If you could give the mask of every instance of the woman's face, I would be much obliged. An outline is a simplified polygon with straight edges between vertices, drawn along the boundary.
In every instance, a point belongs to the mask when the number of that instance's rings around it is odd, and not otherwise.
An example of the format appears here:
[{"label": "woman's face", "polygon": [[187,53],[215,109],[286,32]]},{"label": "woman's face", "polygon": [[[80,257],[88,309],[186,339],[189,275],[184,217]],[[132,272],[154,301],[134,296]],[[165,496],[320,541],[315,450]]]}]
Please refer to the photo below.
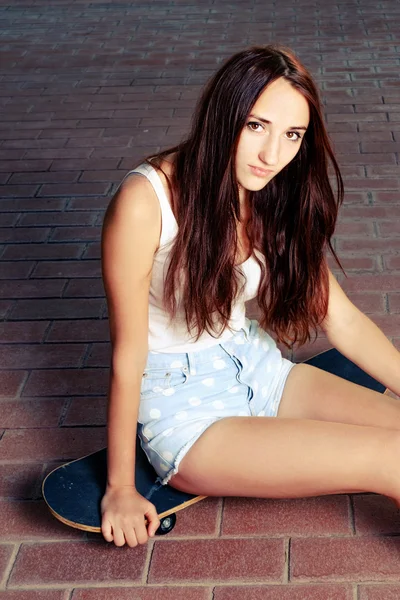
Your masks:
[{"label": "woman's face", "polygon": [[306,129],[309,123],[309,104],[302,94],[283,78],[279,78],[270,84],[262,93],[254,105],[239,138],[235,162],[237,182],[245,190],[257,191],[261,189],[294,158],[299,150]]}]

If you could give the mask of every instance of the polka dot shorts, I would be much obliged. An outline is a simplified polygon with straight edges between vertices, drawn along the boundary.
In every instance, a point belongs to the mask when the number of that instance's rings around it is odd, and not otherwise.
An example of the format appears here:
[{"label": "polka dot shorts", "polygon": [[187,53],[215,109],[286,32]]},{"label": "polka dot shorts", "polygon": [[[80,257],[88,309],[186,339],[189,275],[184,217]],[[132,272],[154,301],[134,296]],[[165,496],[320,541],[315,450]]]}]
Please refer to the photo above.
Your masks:
[{"label": "polka dot shorts", "polygon": [[275,342],[259,325],[257,321],[246,318],[244,327],[229,340],[206,349],[189,353],[159,353],[150,351],[142,380],[138,422],[138,432],[142,447],[159,477],[158,482],[164,486],[178,471],[179,463],[202,433],[214,422],[225,417],[241,416],[276,417],[287,376],[294,364],[283,357]]}]

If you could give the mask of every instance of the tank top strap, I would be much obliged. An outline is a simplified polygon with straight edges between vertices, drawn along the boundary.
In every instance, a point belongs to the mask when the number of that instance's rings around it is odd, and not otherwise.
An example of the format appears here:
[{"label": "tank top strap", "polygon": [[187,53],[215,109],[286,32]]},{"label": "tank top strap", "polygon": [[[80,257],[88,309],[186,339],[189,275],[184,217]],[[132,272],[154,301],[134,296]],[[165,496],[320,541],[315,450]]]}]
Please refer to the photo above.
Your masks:
[{"label": "tank top strap", "polygon": [[161,211],[162,223],[160,241],[160,247],[170,242],[177,232],[178,226],[169,201],[160,177],[156,169],[147,163],[143,163],[127,173],[123,180],[129,175],[133,173],[138,173],[144,175],[151,183],[160,203]]}]

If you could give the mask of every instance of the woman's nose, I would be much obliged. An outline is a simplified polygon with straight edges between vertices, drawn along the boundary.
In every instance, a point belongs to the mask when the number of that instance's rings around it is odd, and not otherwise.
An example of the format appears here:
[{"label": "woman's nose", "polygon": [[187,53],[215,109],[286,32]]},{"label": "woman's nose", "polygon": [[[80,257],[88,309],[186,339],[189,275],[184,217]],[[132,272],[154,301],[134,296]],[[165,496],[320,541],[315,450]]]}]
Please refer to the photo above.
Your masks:
[{"label": "woman's nose", "polygon": [[260,159],[266,164],[270,166],[276,166],[279,161],[279,140],[274,140],[269,138],[266,142],[262,149],[260,153]]}]

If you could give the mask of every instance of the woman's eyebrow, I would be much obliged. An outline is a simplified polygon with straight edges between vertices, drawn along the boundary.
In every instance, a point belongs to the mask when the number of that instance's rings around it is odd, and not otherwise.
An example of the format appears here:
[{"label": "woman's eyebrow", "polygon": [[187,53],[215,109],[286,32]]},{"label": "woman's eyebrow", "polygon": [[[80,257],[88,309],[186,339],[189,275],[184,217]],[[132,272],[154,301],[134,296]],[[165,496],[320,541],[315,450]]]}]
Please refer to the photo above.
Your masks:
[{"label": "woman's eyebrow", "polygon": [[[255,118],[260,121],[267,124],[271,124],[271,121],[268,120],[254,114],[252,114],[248,117],[251,118]],[[294,129],[307,131],[307,127],[303,126],[292,126],[287,129]]]}]

